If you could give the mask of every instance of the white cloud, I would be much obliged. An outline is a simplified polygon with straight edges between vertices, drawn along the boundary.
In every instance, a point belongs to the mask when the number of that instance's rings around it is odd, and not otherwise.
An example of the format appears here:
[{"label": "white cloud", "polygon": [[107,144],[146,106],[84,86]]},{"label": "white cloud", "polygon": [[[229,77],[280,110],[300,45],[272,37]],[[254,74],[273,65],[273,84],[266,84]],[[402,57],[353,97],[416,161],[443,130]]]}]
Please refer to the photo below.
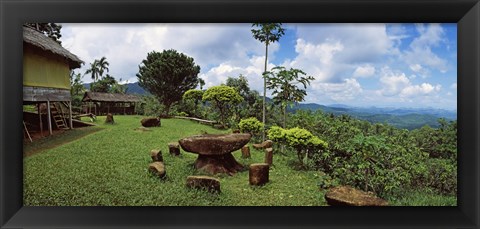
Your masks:
[{"label": "white cloud", "polygon": [[[196,64],[201,65],[201,73],[205,73],[212,67],[224,64],[235,66],[244,66],[249,63],[249,55],[264,56],[264,44],[252,38],[249,24],[63,24],[62,35],[62,45],[78,56],[87,64],[82,68],[75,71],[84,73],[88,64],[104,56],[110,64],[110,74],[117,78],[130,79],[136,79],[135,75],[138,71],[138,66],[148,53],[154,50],[160,52],[166,49],[174,49],[194,58]],[[269,48],[269,59],[275,59],[275,53],[279,48],[279,44],[274,43]],[[87,82],[91,81],[87,76],[83,80]]]},{"label": "white cloud", "polygon": [[366,65],[357,67],[354,72],[353,75],[355,77],[360,77],[358,78],[365,77],[370,77],[374,75],[375,73],[375,67],[369,64]]},{"label": "white cloud", "polygon": [[413,71],[417,72],[420,70],[425,74],[429,72],[428,69],[424,69],[423,67],[427,67],[436,69],[444,73],[448,70],[448,64],[446,60],[441,58],[436,54],[431,49],[438,46],[445,41],[444,36],[444,31],[442,27],[438,24],[431,24],[427,25],[421,24],[417,24],[416,27],[417,31],[420,35],[413,40],[410,44],[409,50],[405,51],[403,54],[403,58]]},{"label": "white cloud", "polygon": [[394,72],[389,68],[385,66],[382,70],[382,75],[380,79],[381,84],[382,83],[383,87],[380,91],[382,95],[387,96],[394,96],[400,93],[405,87],[409,86],[410,82],[410,81],[406,76],[404,73]]},{"label": "white cloud", "polygon": [[398,96],[402,98],[411,98],[421,96],[433,95],[435,92],[439,92],[441,89],[441,85],[437,84],[435,86],[429,83],[422,83],[418,85],[413,84],[406,76],[404,72],[395,72],[385,66],[382,70],[382,77],[379,79],[382,85],[382,89],[378,91],[381,95],[389,97]]},{"label": "white cloud", "polygon": [[333,102],[350,102],[358,98],[362,94],[363,90],[359,82],[355,79],[346,79],[340,83],[319,83],[321,82],[312,83],[312,89],[310,93],[312,94],[314,98],[313,101],[322,103]]},{"label": "white cloud", "polygon": [[284,62],[282,65],[288,68],[294,68],[301,69],[309,75],[313,76],[316,80],[321,81],[328,81],[334,76],[333,72],[336,68],[335,64],[333,60],[336,54],[342,51],[344,47],[341,42],[330,40],[324,43],[317,44],[309,43],[302,39],[298,39],[296,44],[295,49],[298,54],[294,60]]},{"label": "white cloud", "polygon": [[400,96],[405,97],[416,97],[422,95],[426,95],[431,94],[431,93],[440,91],[441,87],[441,85],[438,85],[434,86],[428,83],[423,83],[419,85],[411,85],[407,87],[406,87],[401,91]]},{"label": "white cloud", "polygon": [[457,90],[457,83],[453,83],[450,87],[451,88]]}]

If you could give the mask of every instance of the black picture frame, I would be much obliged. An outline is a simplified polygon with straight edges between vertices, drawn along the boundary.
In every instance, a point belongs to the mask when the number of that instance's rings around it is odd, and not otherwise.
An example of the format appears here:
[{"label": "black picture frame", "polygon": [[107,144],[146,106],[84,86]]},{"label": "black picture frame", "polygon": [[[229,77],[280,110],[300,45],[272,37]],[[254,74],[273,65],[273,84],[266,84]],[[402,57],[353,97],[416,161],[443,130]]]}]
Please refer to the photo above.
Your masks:
[{"label": "black picture frame", "polygon": [[[302,0],[292,1],[274,0],[252,1],[230,0],[186,0],[138,1],[46,0],[26,1],[0,0],[0,42],[1,46],[0,83],[0,148],[0,228],[120,228],[174,227],[181,228],[214,228],[274,228],[281,227],[294,228],[303,227],[352,228],[479,228],[479,143],[480,75],[480,5],[479,0],[326,0]],[[22,22],[97,22],[120,23],[155,22],[315,22],[429,22],[458,23],[458,164],[458,207],[390,207],[386,208],[290,207],[26,207],[22,206],[23,169],[22,142],[23,135],[22,130]]]}]

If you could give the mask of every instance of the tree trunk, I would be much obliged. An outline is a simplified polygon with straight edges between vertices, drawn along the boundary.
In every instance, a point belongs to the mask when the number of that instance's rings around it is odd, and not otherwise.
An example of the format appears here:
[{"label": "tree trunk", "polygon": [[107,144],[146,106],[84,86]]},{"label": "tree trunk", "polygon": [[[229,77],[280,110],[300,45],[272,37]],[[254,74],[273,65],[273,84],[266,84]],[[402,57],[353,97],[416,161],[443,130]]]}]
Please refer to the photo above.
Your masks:
[{"label": "tree trunk", "polygon": [[[262,118],[263,126],[262,137],[262,141],[265,141],[265,133],[266,115],[266,79],[262,74],[262,76],[264,79],[263,104],[263,114]],[[264,74],[267,70],[268,52],[268,37],[267,35],[266,44],[266,50],[265,63]]]},{"label": "tree trunk", "polygon": [[283,121],[283,128],[286,128],[286,105],[283,105],[284,120]]}]

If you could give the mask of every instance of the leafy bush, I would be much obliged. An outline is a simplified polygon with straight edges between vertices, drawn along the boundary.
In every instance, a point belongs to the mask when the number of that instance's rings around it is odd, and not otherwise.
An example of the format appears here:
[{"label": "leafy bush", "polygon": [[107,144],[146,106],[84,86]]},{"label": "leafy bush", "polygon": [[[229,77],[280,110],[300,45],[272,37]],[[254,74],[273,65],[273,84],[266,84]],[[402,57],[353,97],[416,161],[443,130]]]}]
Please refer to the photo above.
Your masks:
[{"label": "leafy bush", "polygon": [[239,103],[243,101],[243,99],[235,89],[231,87],[222,85],[220,86],[215,86],[211,87],[205,91],[201,100],[210,102],[220,113],[220,121],[223,125],[227,124],[226,121],[227,116],[231,113],[231,106],[237,105]]},{"label": "leafy bush", "polygon": [[253,136],[257,137],[259,133],[263,130],[264,126],[262,122],[260,122],[257,118],[253,117],[245,119],[243,119],[239,122],[238,127],[242,133],[249,133]]},{"label": "leafy bush", "polygon": [[308,164],[309,160],[309,155],[313,155],[319,153],[328,147],[327,143],[311,133],[310,131],[297,127],[286,130],[278,126],[274,126],[269,129],[268,135],[269,139],[276,142],[280,144],[285,144],[295,150],[299,161],[304,167]]},{"label": "leafy bush", "polygon": [[427,163],[428,172],[424,183],[427,187],[431,188],[438,192],[439,194],[443,194],[454,195],[457,193],[457,167],[456,163],[449,160],[443,159],[429,159]]}]

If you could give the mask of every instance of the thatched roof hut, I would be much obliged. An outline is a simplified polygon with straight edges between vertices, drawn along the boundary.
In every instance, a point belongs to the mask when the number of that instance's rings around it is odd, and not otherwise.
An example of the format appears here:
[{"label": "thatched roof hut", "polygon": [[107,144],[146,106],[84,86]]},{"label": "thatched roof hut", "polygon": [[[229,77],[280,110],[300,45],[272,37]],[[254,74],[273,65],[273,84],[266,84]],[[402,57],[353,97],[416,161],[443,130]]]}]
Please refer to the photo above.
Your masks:
[{"label": "thatched roof hut", "polygon": [[129,94],[108,93],[94,92],[85,92],[84,96],[82,100],[84,102],[106,102],[121,103],[126,102],[124,103],[131,102],[138,102],[141,100],[138,96]]},{"label": "thatched roof hut", "polygon": [[[57,128],[62,129],[73,128],[71,105],[70,82],[70,73],[72,69],[81,67],[83,61],[63,47],[58,43],[41,32],[27,26],[23,26],[23,104],[36,104],[38,110],[40,131],[43,131],[42,116],[40,106],[43,102],[47,104],[47,118],[49,131],[52,135],[52,122]],[[68,119],[63,116],[63,111],[59,111],[61,102],[67,104],[69,112]],[[69,120],[69,125],[65,124],[66,120]]]},{"label": "thatched roof hut", "polygon": [[44,51],[50,52],[57,55],[65,58],[69,63],[70,69],[80,68],[83,61],[81,60],[75,55],[70,52],[64,48],[58,43],[53,40],[35,29],[24,26],[23,29],[23,37],[24,45],[28,44],[41,49]]},{"label": "thatched roof hut", "polygon": [[[88,103],[88,107],[85,107],[84,111],[87,113],[93,113],[96,115],[102,115],[110,113],[115,114],[135,114],[135,103],[142,101],[139,96],[128,94],[107,93],[95,92],[85,92],[84,96],[82,100],[84,103]],[[92,110],[92,105],[94,106]]]}]

